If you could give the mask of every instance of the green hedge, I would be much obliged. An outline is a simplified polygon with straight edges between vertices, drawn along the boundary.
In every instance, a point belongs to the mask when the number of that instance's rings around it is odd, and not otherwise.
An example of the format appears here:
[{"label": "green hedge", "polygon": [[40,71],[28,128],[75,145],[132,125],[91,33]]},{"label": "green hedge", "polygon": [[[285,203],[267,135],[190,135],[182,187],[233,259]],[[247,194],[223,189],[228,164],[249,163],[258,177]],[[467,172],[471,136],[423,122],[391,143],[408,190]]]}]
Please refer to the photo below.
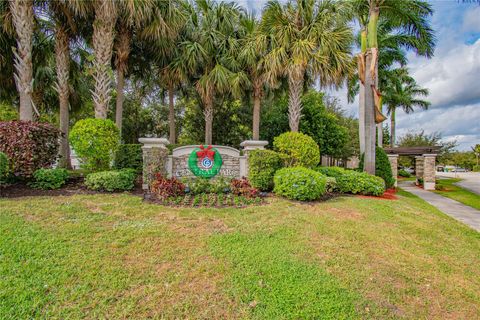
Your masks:
[{"label": "green hedge", "polygon": [[5,153],[1,152],[0,153],[0,184],[2,184],[6,183],[8,176],[9,172],[8,159]]},{"label": "green hedge", "polygon": [[121,144],[115,154],[114,163],[114,168],[118,170],[127,168],[134,169],[138,172],[141,172],[143,168],[143,159],[142,148],[141,150],[142,144]]},{"label": "green hedge", "polygon": [[122,169],[124,170],[106,171],[98,172],[87,175],[85,180],[85,184],[88,188],[92,190],[113,192],[114,191],[121,191],[130,190],[134,188],[134,183],[136,178],[136,174],[135,170],[131,169]]},{"label": "green hedge", "polygon": [[249,180],[253,187],[257,188],[262,191],[271,191],[274,185],[273,181],[275,173],[278,169],[282,168],[283,164],[282,155],[274,151],[270,150],[252,150],[248,155],[248,176]]},{"label": "green hedge", "polygon": [[336,181],[333,189],[338,192],[343,193],[361,194],[378,196],[382,195],[385,189],[385,183],[383,179],[364,172],[359,172],[351,170],[346,170],[339,167],[317,167],[315,170],[329,177],[333,177]]},{"label": "green hedge", "polygon": [[284,168],[277,171],[274,177],[274,192],[279,195],[283,196],[290,199],[306,201],[319,199],[326,191],[327,180],[325,176],[313,170],[302,167],[294,167],[292,168]]},{"label": "green hedge", "polygon": [[275,150],[287,156],[288,160],[286,164],[291,167],[298,166],[312,168],[318,165],[320,161],[320,153],[319,148],[315,141],[310,136],[297,132],[286,132],[275,138],[273,144]]},{"label": "green hedge", "polygon": [[[391,166],[386,153],[383,149],[384,148],[376,147],[375,164],[375,175],[382,178],[385,182],[386,188],[390,188],[394,186],[395,180],[392,174]],[[364,163],[364,155],[362,154],[359,167],[360,171],[363,171]]]},{"label": "green hedge", "polygon": [[69,176],[68,170],[64,169],[39,169],[34,172],[33,177],[34,179],[30,186],[37,189],[42,189],[46,190],[51,189],[57,189],[64,185]]}]

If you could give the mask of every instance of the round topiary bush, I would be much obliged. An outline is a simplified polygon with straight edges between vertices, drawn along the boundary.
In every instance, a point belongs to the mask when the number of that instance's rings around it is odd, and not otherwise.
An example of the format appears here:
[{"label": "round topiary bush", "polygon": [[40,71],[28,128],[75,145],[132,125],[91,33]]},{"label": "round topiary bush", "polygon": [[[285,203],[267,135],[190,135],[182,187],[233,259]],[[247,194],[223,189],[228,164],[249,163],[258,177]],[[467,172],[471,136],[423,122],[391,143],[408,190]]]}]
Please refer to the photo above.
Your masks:
[{"label": "round topiary bush", "polygon": [[325,194],[327,181],[325,176],[313,170],[302,167],[296,167],[292,168],[284,168],[277,171],[274,177],[274,192],[279,195],[283,196],[290,199],[306,201],[319,199],[318,198]]},{"label": "round topiary bush", "polygon": [[280,135],[275,138],[273,144],[275,150],[287,156],[286,164],[291,167],[296,166],[301,166],[311,168],[317,166],[320,160],[320,153],[319,148],[315,141],[310,136],[297,132],[288,132]]},{"label": "round topiary bush", "polygon": [[262,191],[268,191],[272,190],[273,186],[273,178],[276,171],[282,167],[283,163],[281,154],[271,150],[252,150],[248,155],[248,176],[249,180],[253,187],[260,189]]},{"label": "round topiary bush", "polygon": [[97,171],[109,169],[114,155],[119,145],[120,139],[120,133],[114,122],[108,119],[84,119],[78,121],[73,127],[69,136],[70,142],[77,155],[82,161],[82,166],[86,169],[94,171]]},{"label": "round topiary bush", "polygon": [[[385,182],[386,189],[393,187],[395,182],[392,172],[390,162],[386,153],[383,148],[377,147],[375,157],[375,175],[382,178]],[[362,154],[359,167],[360,167],[360,170],[363,170],[364,164],[364,155]]]}]

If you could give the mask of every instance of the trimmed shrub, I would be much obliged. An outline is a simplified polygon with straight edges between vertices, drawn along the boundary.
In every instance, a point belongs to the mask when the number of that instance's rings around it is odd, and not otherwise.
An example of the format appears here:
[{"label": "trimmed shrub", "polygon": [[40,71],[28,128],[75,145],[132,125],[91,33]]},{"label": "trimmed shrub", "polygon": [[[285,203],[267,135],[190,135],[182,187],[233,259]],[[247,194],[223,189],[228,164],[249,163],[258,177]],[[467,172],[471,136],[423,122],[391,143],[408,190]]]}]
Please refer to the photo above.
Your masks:
[{"label": "trimmed shrub", "polygon": [[138,172],[141,172],[143,168],[143,156],[141,146],[141,144],[120,144],[115,154],[114,164],[114,168],[118,170],[128,168],[134,169]]},{"label": "trimmed shrub", "polygon": [[325,175],[329,177],[333,177],[335,178],[343,175],[348,171],[343,168],[339,167],[318,167],[314,169],[316,170],[316,171]]},{"label": "trimmed shrub", "polygon": [[156,177],[154,181],[153,180],[150,187],[152,193],[157,196],[157,198],[161,200],[165,200],[170,197],[175,197],[184,195],[186,186],[184,184],[174,177],[170,178],[165,178],[160,174],[156,174]]},{"label": "trimmed shrub", "polygon": [[343,193],[347,193],[369,195],[379,196],[383,194],[385,190],[385,183],[383,179],[379,177],[375,176],[369,174],[364,172],[350,171],[345,170],[345,174],[340,176],[336,177],[336,186],[339,192]]},{"label": "trimmed shrub", "polygon": [[32,187],[38,189],[42,189],[46,190],[51,189],[57,189],[64,185],[69,176],[68,170],[64,169],[40,169],[35,171],[33,175],[34,181],[29,185]]},{"label": "trimmed shrub", "polygon": [[290,167],[299,166],[310,168],[317,166],[320,160],[320,153],[319,148],[315,141],[310,137],[304,134],[297,132],[286,132],[275,138],[273,144],[275,150],[287,156],[286,166]]},{"label": "trimmed shrub", "polygon": [[283,163],[282,158],[280,154],[274,151],[270,150],[252,150],[248,155],[248,177],[250,182],[252,186],[259,189],[263,191],[271,191],[273,188],[273,178],[276,171],[281,168]]},{"label": "trimmed shrub", "polygon": [[122,169],[124,170],[105,171],[88,174],[85,179],[85,184],[87,188],[92,190],[113,192],[114,191],[121,191],[130,190],[134,188],[134,182],[136,178],[136,172],[131,169]]},{"label": "trimmed shrub", "polygon": [[0,185],[6,183],[9,171],[8,168],[8,159],[4,152],[0,152]]},{"label": "trimmed shrub", "polygon": [[22,177],[31,177],[34,172],[38,169],[51,167],[55,162],[58,156],[60,131],[53,126],[47,123],[41,123],[29,121],[9,121],[7,122],[0,122],[0,151],[6,154],[9,160],[10,168],[10,173]]},{"label": "trimmed shrub", "polygon": [[[391,166],[386,153],[382,148],[376,147],[375,164],[375,175],[382,178],[385,182],[386,188],[390,188],[394,186],[395,180],[392,174]],[[362,154],[359,167],[360,171],[363,171],[364,161],[364,155]]]},{"label": "trimmed shrub", "polygon": [[114,122],[108,119],[84,119],[78,121],[73,127],[69,136],[70,142],[77,155],[82,161],[82,166],[89,170],[96,171],[109,169],[114,155],[118,147],[120,140],[120,136],[118,128],[115,126]]},{"label": "trimmed shrub", "polygon": [[321,197],[326,191],[326,185],[327,181],[325,176],[313,170],[302,167],[296,167],[292,168],[284,168],[277,171],[274,177],[274,192],[279,195],[283,196],[290,199],[306,201],[311,200],[315,200]]},{"label": "trimmed shrub", "polygon": [[408,178],[412,176],[409,172],[403,169],[402,169],[398,171],[398,176],[404,177]]}]

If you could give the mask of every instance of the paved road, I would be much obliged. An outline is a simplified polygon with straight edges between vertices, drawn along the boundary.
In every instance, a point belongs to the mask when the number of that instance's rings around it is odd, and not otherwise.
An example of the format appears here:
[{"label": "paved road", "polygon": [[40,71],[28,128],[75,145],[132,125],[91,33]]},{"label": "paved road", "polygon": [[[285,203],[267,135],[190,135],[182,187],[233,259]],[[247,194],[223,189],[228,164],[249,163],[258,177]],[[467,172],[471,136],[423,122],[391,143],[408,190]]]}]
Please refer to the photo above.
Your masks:
[{"label": "paved road", "polygon": [[480,172],[469,172],[463,173],[459,172],[459,173],[450,172],[446,173],[442,172],[437,172],[436,175],[437,177],[452,178],[459,178],[463,180],[455,184],[459,186],[480,195]]},{"label": "paved road", "polygon": [[449,198],[444,197],[435,193],[418,188],[412,181],[403,181],[399,182],[399,186],[406,191],[416,195],[437,208],[441,211],[459,221],[467,225],[480,232],[480,211]]}]

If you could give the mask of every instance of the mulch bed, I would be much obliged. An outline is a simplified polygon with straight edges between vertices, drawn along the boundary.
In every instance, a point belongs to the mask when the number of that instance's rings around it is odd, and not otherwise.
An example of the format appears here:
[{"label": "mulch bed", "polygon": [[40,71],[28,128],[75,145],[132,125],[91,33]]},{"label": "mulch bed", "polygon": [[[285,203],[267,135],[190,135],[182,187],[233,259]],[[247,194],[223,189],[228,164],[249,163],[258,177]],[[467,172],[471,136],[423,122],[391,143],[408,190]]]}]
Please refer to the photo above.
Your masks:
[{"label": "mulch bed", "polygon": [[391,189],[387,189],[383,195],[381,196],[372,196],[358,195],[358,197],[363,198],[381,199],[390,200],[398,200],[398,198],[396,195],[396,189],[392,188]]},{"label": "mulch bed", "polygon": [[[67,196],[89,194],[111,194],[113,193],[105,192],[95,191],[87,189],[83,182],[83,178],[79,178],[69,179],[65,185],[58,189],[54,190],[47,190],[35,189],[30,187],[24,182],[18,182],[3,188],[0,188],[0,198],[16,198],[25,197],[48,196]],[[143,191],[140,184],[136,184],[134,189],[127,193],[140,196],[143,196]]]}]

